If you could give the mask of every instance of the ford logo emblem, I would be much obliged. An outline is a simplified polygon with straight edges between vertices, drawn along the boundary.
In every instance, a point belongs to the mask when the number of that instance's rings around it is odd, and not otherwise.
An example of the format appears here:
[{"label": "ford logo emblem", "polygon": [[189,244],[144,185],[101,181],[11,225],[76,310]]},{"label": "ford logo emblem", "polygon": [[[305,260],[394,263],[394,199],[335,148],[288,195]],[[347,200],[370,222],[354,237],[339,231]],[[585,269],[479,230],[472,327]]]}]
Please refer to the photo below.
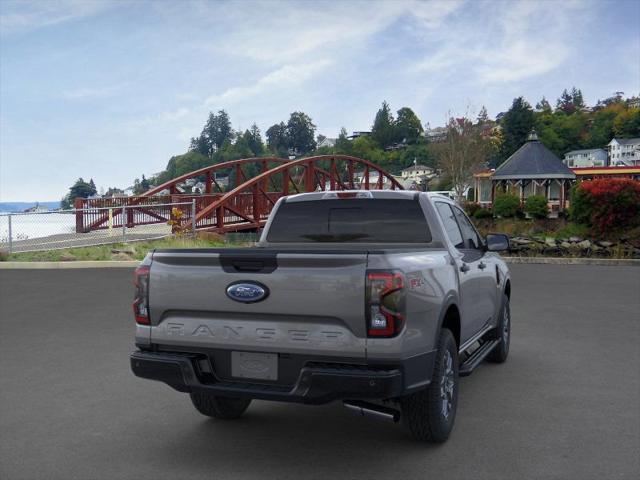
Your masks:
[{"label": "ford logo emblem", "polygon": [[261,283],[248,281],[241,281],[239,282],[235,282],[229,285],[226,290],[226,295],[232,300],[244,303],[254,303],[265,299],[269,295],[269,291],[267,287]]}]

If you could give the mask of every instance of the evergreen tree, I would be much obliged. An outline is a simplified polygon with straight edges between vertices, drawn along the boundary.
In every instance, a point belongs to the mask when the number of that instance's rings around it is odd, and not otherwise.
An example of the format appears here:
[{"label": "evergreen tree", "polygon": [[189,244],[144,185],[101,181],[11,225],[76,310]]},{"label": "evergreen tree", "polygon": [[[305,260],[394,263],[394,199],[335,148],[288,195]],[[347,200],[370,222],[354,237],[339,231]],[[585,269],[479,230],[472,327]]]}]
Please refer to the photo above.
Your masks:
[{"label": "evergreen tree", "polygon": [[477,118],[477,123],[481,125],[482,125],[486,124],[489,120],[489,118],[487,110],[485,106],[483,104]]},{"label": "evergreen tree", "polygon": [[405,141],[411,144],[417,143],[419,141],[424,130],[420,120],[411,108],[404,107],[397,111],[397,118],[395,122],[395,140],[399,142]]},{"label": "evergreen tree", "polygon": [[522,96],[514,99],[511,107],[502,118],[503,143],[500,150],[499,163],[501,163],[505,160],[523,145],[535,124],[534,113],[528,102]]},{"label": "evergreen tree", "polygon": [[335,152],[341,154],[351,154],[352,148],[352,142],[348,138],[347,130],[343,127],[342,127],[339,135],[336,141],[335,148]]},{"label": "evergreen tree", "polygon": [[373,126],[372,127],[372,137],[377,142],[380,147],[385,148],[389,146],[393,143],[395,137],[394,126],[394,120],[387,102],[383,101],[382,106],[376,114]]},{"label": "evergreen tree", "polygon": [[572,103],[574,107],[574,109],[579,111],[585,107],[585,103],[584,102],[582,93],[580,89],[576,89],[575,85],[572,89],[571,93]]},{"label": "evergreen tree", "polygon": [[214,152],[220,149],[226,141],[230,141],[233,137],[233,132],[229,116],[225,110],[220,110],[217,115],[211,112],[201,134],[202,139],[200,142],[204,143],[206,152],[203,152],[200,148],[195,150],[210,157],[212,156]]},{"label": "evergreen tree", "polygon": [[556,109],[567,114],[572,114],[575,110],[575,106],[573,102],[573,98],[571,94],[565,89],[556,103]]},{"label": "evergreen tree", "polygon": [[245,131],[244,135],[244,139],[249,149],[250,149],[254,156],[258,156],[262,155],[264,148],[260,130],[255,123],[251,127],[251,129]]},{"label": "evergreen tree", "polygon": [[536,104],[536,110],[540,112],[548,113],[552,113],[552,108],[545,96],[543,96],[541,100]]}]

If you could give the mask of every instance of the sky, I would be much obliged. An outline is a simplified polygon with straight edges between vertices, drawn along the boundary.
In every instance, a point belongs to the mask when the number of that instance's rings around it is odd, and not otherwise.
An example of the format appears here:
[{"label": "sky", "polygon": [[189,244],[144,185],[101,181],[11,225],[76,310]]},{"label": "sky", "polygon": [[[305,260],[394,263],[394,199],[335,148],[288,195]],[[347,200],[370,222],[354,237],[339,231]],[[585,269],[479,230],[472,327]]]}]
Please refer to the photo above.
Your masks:
[{"label": "sky", "polygon": [[335,138],[343,125],[349,131],[368,130],[383,99],[395,110],[408,105],[431,127],[443,125],[448,114],[474,114],[485,104],[491,117],[508,109],[514,97],[523,96],[533,105],[545,95],[553,104],[564,88],[579,87],[589,105],[620,90],[631,96],[640,93],[640,1],[442,1],[328,2],[172,1],[0,0],[0,201],[60,200],[78,177],[93,178],[98,188],[131,186],[134,178],[162,171],[170,157],[187,151],[190,137],[199,135],[209,111],[227,110],[236,129],[248,129],[254,121],[263,132],[274,123],[287,120],[291,111],[304,111],[312,117],[319,134]]}]

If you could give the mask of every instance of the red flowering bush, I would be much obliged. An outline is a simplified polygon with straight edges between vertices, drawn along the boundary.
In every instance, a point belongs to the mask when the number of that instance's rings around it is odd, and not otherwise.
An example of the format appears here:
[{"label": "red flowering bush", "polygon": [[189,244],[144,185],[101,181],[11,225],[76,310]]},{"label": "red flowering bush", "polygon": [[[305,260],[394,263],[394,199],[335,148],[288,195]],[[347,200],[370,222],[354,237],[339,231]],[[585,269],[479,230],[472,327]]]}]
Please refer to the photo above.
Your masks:
[{"label": "red flowering bush", "polygon": [[616,230],[632,228],[640,225],[640,182],[629,179],[614,178],[616,179],[600,179],[582,182],[573,188],[571,200],[571,217],[574,221],[592,226],[601,233],[611,230]]}]

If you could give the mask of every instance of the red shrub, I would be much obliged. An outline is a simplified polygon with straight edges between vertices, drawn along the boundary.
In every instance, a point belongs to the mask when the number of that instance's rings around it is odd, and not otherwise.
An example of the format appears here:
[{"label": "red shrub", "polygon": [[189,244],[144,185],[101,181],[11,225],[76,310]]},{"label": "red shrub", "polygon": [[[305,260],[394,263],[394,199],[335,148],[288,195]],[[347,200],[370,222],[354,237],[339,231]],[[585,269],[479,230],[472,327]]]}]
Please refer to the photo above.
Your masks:
[{"label": "red shrub", "polygon": [[617,230],[631,228],[640,225],[640,182],[629,179],[614,178],[616,179],[600,179],[582,182],[575,188],[572,200],[572,215],[575,220],[590,224],[601,233],[611,230]]}]

